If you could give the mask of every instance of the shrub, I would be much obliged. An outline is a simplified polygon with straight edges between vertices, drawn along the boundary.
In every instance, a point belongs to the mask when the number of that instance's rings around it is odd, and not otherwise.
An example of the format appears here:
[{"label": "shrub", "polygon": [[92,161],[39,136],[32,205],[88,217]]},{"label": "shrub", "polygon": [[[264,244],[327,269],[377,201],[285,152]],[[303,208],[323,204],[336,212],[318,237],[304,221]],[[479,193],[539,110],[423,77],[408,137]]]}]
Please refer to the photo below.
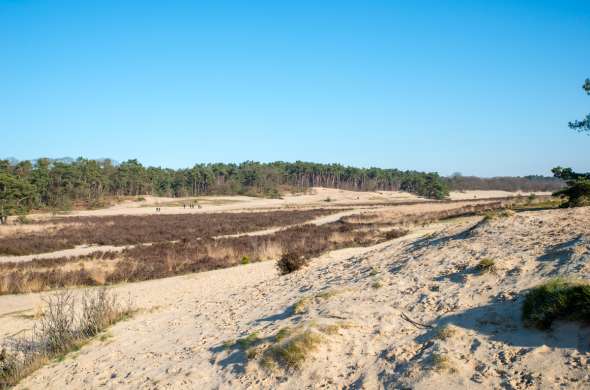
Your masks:
[{"label": "shrub", "polygon": [[302,256],[293,252],[289,252],[284,255],[277,262],[277,267],[282,275],[285,275],[291,273],[300,269],[308,264],[308,260]]},{"label": "shrub", "polygon": [[241,260],[241,264],[244,265],[249,264],[250,262],[250,258],[247,256],[243,256]]},{"label": "shrub", "polygon": [[50,360],[63,355],[79,348],[90,338],[96,335],[110,325],[119,320],[126,318],[131,312],[131,307],[122,307],[117,300],[117,296],[104,289],[88,290],[81,299],[80,306],[71,291],[60,292],[50,296],[45,300],[46,308],[39,320],[34,326],[30,334],[8,339],[0,350],[0,389],[6,388],[16,385],[23,378]]},{"label": "shrub", "polygon": [[18,223],[23,224],[30,224],[31,222],[31,221],[27,216],[26,214],[19,214],[17,218]]},{"label": "shrub", "polygon": [[386,240],[390,240],[405,236],[407,233],[408,235],[409,230],[405,229],[393,229],[395,230],[391,230],[385,233],[385,238]]},{"label": "shrub", "polygon": [[522,310],[523,318],[525,325],[535,327],[541,329],[548,329],[554,320],[560,319],[567,320],[590,321],[590,283],[583,281],[577,281],[558,278],[540,285],[530,290],[526,295]]}]

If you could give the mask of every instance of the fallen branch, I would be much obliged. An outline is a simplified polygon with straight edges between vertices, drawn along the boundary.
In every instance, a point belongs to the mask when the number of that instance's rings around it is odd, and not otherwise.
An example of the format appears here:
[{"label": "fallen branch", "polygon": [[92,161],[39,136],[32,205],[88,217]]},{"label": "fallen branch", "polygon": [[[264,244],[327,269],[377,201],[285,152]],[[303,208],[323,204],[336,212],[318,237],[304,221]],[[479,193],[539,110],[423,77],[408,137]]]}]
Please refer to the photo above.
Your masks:
[{"label": "fallen branch", "polygon": [[420,329],[431,329],[434,327],[433,326],[420,323],[409,318],[406,314],[402,312],[400,316],[401,316],[402,319],[410,323]]}]

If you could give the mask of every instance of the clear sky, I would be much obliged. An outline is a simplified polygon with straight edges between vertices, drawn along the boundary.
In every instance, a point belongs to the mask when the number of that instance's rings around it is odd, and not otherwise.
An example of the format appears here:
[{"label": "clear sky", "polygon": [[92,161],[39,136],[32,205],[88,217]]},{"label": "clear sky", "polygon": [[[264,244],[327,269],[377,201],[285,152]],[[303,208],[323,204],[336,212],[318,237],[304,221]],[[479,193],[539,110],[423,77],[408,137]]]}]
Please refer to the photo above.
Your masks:
[{"label": "clear sky", "polygon": [[580,87],[590,74],[590,1],[291,1],[86,1],[0,0],[0,131],[3,157],[26,159],[41,157],[137,158],[145,164],[179,168],[202,162],[301,160],[406,169],[482,175],[550,174],[551,167],[560,165],[590,172],[590,137],[567,129],[567,122],[590,113],[590,99]]}]

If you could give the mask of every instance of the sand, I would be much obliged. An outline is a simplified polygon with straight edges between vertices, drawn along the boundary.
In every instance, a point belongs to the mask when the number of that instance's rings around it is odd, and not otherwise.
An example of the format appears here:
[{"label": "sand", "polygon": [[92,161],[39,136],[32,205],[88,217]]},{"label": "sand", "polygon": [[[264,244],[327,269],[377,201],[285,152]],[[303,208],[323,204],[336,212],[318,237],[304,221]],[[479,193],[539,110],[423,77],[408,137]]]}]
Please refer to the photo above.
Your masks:
[{"label": "sand", "polygon": [[[62,215],[73,216],[101,216],[126,215],[177,214],[220,212],[262,211],[272,209],[323,207],[339,207],[359,205],[406,202],[430,201],[407,192],[389,191],[367,192],[360,192],[318,187],[313,187],[306,193],[284,195],[281,199],[273,199],[242,196],[206,196],[195,198],[172,198],[147,196],[141,201],[126,201],[107,208],[92,210],[80,210],[69,212]],[[526,196],[530,193],[522,193],[499,191],[466,191],[464,192],[451,192],[449,199],[454,200],[474,200],[516,196],[521,195]],[[30,216],[30,219],[47,219],[53,216],[47,213],[38,213]],[[201,207],[189,208],[181,204],[194,202],[196,198]],[[551,195],[548,193],[541,193],[537,195]],[[155,212],[157,207],[161,208],[159,212]],[[0,236],[3,232],[2,227],[0,227]]]},{"label": "sand", "polygon": [[[408,236],[367,248],[334,251],[315,260],[307,268],[286,276],[278,276],[272,261],[191,275],[117,286],[112,288],[123,296],[130,294],[141,311],[131,319],[111,327],[105,340],[95,340],[67,358],[40,369],[21,383],[18,388],[41,389],[86,388],[198,388],[205,389],[400,388],[430,389],[457,388],[590,388],[590,328],[577,323],[558,322],[549,333],[523,327],[520,317],[523,293],[532,286],[557,275],[590,278],[590,208],[567,210],[535,211],[487,221],[472,217],[433,224],[415,231]],[[320,345],[308,354],[299,371],[268,370],[237,347],[223,348],[223,343],[256,332],[269,340],[283,327],[319,329],[327,325],[341,325],[335,331],[322,333]],[[43,293],[0,297],[0,337],[31,327],[33,321],[22,315],[33,313],[40,304]],[[481,258],[494,258],[498,270],[481,275],[473,270]],[[293,305],[304,297],[308,299],[307,309],[301,314],[293,313]],[[446,324],[452,329],[444,338],[436,336]]]}]

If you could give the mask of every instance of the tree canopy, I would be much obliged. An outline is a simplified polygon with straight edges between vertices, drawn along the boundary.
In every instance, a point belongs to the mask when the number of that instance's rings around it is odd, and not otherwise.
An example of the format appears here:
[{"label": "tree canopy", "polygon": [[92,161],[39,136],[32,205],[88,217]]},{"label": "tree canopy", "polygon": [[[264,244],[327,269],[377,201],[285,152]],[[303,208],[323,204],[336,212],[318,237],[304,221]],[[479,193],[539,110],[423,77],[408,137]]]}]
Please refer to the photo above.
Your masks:
[{"label": "tree canopy", "polygon": [[[584,119],[580,121],[576,120],[572,122],[569,122],[569,127],[580,132],[590,132],[590,114],[588,114]],[[590,95],[590,79],[586,79],[584,84],[583,87],[584,91],[589,95]]]},{"label": "tree canopy", "polygon": [[0,197],[5,215],[11,215],[31,207],[45,207],[68,208],[72,202],[79,201],[98,205],[104,196],[128,196],[151,195],[176,197],[215,194],[246,194],[260,196],[278,196],[280,186],[299,190],[317,186],[363,191],[376,190],[400,190],[431,198],[440,199],[448,196],[448,185],[437,173],[426,173],[414,171],[402,171],[395,169],[359,168],[334,164],[322,164],[298,161],[293,163],[281,162],[261,163],[250,160],[239,164],[197,164],[190,168],[176,170],[158,167],[144,167],[136,158],[117,164],[110,160],[68,159],[53,160],[43,158],[33,161],[12,162],[0,159]]}]

